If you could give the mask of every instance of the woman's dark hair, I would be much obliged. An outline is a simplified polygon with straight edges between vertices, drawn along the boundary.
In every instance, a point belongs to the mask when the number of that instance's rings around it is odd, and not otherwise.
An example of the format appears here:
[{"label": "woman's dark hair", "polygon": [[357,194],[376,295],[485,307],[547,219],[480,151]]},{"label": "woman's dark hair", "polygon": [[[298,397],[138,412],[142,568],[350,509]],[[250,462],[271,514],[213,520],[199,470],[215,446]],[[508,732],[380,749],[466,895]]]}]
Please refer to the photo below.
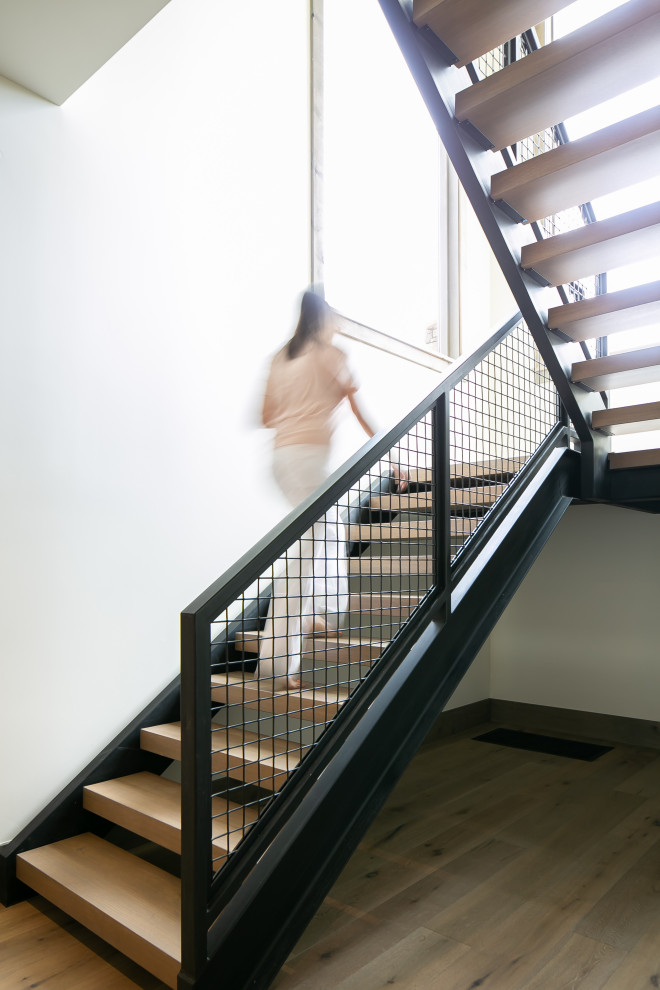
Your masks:
[{"label": "woman's dark hair", "polygon": [[293,335],[286,347],[287,359],[294,359],[309,341],[313,340],[325,327],[331,312],[330,308],[323,298],[314,292],[308,290],[304,292],[301,303],[300,315],[297,326]]}]

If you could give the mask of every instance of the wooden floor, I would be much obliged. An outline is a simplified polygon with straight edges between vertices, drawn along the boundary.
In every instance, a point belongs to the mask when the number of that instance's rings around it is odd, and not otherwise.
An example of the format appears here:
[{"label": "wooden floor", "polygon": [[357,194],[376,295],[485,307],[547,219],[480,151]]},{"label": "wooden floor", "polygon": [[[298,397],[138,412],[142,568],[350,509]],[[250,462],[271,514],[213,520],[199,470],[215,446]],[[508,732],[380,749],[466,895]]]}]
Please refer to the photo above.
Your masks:
[{"label": "wooden floor", "polygon": [[[383,990],[391,986],[404,990],[643,990],[660,987],[660,752],[619,746],[592,763],[502,747],[471,739],[483,728],[428,745],[417,756],[272,985],[274,990]],[[45,990],[161,990],[162,985],[40,898],[0,911],[0,990],[39,986]]]},{"label": "wooden floor", "polygon": [[45,990],[168,990],[163,984],[59,910],[40,897],[6,908],[0,906],[0,990],[20,990],[37,987]]}]

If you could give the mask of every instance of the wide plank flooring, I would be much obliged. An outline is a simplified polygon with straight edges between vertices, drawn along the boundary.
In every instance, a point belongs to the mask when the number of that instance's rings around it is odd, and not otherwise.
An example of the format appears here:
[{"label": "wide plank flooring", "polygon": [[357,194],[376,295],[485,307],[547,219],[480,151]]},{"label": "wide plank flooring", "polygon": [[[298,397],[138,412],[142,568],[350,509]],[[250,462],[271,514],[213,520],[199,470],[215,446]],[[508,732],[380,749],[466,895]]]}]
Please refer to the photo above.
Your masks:
[{"label": "wide plank flooring", "polygon": [[0,990],[15,990],[38,987],[43,990],[167,990],[165,985],[41,897],[34,898],[8,908],[0,907]]},{"label": "wide plank flooring", "polygon": [[[660,986],[660,756],[657,751],[618,745],[592,763],[484,743],[471,738],[491,726],[481,726],[461,735],[426,744],[411,764],[274,981],[273,990],[467,990],[641,990]],[[41,898],[0,910],[0,990],[37,986],[46,990],[160,990],[164,986]]]},{"label": "wide plank flooring", "polygon": [[660,760],[656,751],[618,745],[593,763],[502,747],[473,740],[484,728],[426,745],[412,763],[272,985],[274,990],[471,990],[635,990],[660,986]]}]

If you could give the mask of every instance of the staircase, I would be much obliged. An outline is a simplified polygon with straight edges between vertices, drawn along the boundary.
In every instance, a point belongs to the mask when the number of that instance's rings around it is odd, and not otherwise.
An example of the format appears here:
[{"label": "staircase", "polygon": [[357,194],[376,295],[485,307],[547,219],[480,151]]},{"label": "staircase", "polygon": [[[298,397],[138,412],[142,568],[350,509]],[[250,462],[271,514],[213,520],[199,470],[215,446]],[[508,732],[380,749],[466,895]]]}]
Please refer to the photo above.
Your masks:
[{"label": "staircase", "polygon": [[[503,215],[528,228],[581,204],[660,174],[660,106],[653,107],[570,143],[564,143],[543,152],[543,142],[537,142],[534,155],[515,163],[506,149],[566,119],[659,76],[660,4],[655,0],[631,0],[576,31],[509,64],[469,85],[462,66],[479,60],[500,45],[567,6],[564,2],[502,2],[485,13],[475,0],[413,0],[413,31],[403,6],[384,0],[382,5],[443,135],[450,127],[453,141],[445,142],[473,203],[497,252],[506,253],[505,274],[510,275],[509,261],[518,269],[508,281],[532,327],[521,296],[536,310],[535,336],[547,335],[552,349],[558,354],[557,337],[580,343],[657,324],[659,283],[655,282],[586,299],[551,299],[582,278],[660,256],[660,202],[533,241],[526,232],[512,238]],[[592,353],[564,368],[548,362],[563,399],[566,395],[561,377],[582,389],[599,392],[659,382],[658,347],[653,346],[600,357]],[[597,402],[585,403],[578,398],[577,407],[567,404],[581,439],[590,443],[585,426],[606,436],[655,429],[652,403],[604,411]],[[627,467],[660,465],[660,449],[610,455],[607,482],[595,494],[612,495],[613,473]],[[551,288],[544,294],[534,293],[530,280]],[[635,478],[628,477],[630,502],[634,502]],[[456,136],[462,144],[452,153]]]},{"label": "staircase", "polygon": [[[212,850],[214,870],[218,870],[298,764],[427,593],[432,582],[432,524],[433,499],[431,471],[412,470],[407,494],[375,494],[359,509],[360,522],[346,525],[346,535],[356,554],[349,559],[349,604],[339,632],[308,635],[303,652],[303,688],[297,692],[275,688],[272,678],[260,679],[257,670],[217,673],[211,677],[211,694],[220,707],[213,726],[212,770],[222,782],[224,793],[212,797]],[[174,779],[143,771],[85,786],[82,793],[83,808],[120,829],[118,839],[133,835],[132,850],[113,843],[112,831],[105,839],[89,832],[23,852],[17,856],[17,877],[170,986],[176,987],[180,964],[181,891],[176,860],[156,866],[153,848],[181,853],[181,785]],[[454,556],[521,466],[520,462],[503,460],[471,465],[451,465],[451,547]],[[142,749],[171,761],[180,777],[182,731],[180,721],[144,727],[139,738]],[[255,668],[260,632],[235,631],[232,646],[248,668]]]},{"label": "staircase", "polygon": [[[586,343],[657,322],[660,311],[660,281],[581,299],[569,286],[627,260],[658,254],[660,204],[543,237],[538,222],[660,170],[658,108],[541,154],[502,169],[498,151],[657,74],[660,0],[632,0],[572,35],[469,85],[471,63],[566,5],[560,0],[415,0],[413,18],[399,0],[380,1],[516,298],[537,349],[529,346],[519,317],[452,373],[399,427],[368,445],[327,486],[188,608],[182,616],[182,718],[142,728],[140,749],[172,763],[165,777],[144,770],[87,784],[81,802],[96,824],[94,830],[18,852],[16,876],[174,988],[266,986],[464,672],[573,497],[660,509],[660,449],[608,455],[609,436],[660,428],[660,401],[608,409],[600,391],[660,380],[660,345],[608,355]],[[349,544],[347,601],[336,628],[306,636],[302,653],[302,688],[284,691],[272,677],[260,677],[257,656],[277,560],[334,503],[340,506]],[[410,477],[408,491],[398,491],[381,465],[394,448]],[[544,362],[573,425],[562,423]],[[522,383],[503,396],[503,374]]]}]

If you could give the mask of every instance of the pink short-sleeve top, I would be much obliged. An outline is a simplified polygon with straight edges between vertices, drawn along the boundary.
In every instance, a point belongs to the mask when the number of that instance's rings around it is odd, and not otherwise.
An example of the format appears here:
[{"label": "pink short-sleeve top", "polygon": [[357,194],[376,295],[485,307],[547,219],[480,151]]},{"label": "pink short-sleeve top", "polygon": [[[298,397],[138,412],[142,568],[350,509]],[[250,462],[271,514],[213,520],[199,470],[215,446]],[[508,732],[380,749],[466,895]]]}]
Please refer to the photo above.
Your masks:
[{"label": "pink short-sleeve top", "polygon": [[274,447],[299,444],[329,445],[332,437],[334,412],[343,399],[357,389],[343,352],[332,344],[315,343],[309,345],[294,358],[289,359],[285,348],[278,352],[272,361],[265,391],[262,417],[264,425],[275,430]]}]

